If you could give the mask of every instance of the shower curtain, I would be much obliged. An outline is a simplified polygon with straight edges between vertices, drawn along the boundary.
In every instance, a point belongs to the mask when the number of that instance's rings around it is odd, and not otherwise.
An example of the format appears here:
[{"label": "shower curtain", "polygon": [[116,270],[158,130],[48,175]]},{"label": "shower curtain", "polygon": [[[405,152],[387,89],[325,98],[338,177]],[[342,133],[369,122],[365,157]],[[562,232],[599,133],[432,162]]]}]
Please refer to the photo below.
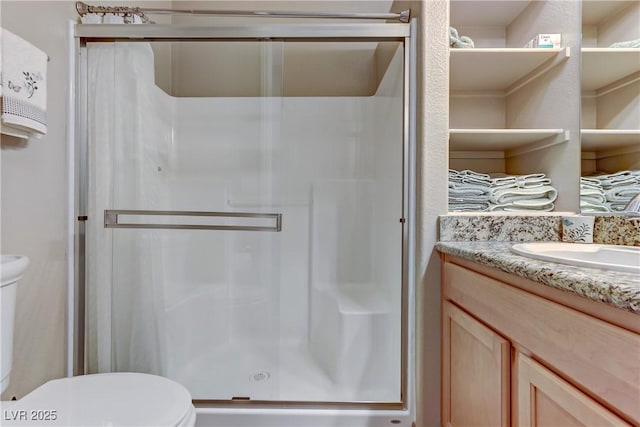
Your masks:
[{"label": "shower curtain", "polygon": [[87,107],[88,171],[88,208],[86,261],[88,281],[86,285],[87,298],[86,369],[89,373],[101,372],[132,371],[163,374],[162,343],[161,339],[163,302],[161,275],[155,273],[153,251],[160,247],[158,231],[151,230],[106,229],[103,223],[105,209],[162,209],[164,197],[162,171],[167,165],[171,140],[171,98],[154,85],[154,61],[151,46],[146,43],[96,43],[87,45],[88,74],[87,79],[88,103]]}]

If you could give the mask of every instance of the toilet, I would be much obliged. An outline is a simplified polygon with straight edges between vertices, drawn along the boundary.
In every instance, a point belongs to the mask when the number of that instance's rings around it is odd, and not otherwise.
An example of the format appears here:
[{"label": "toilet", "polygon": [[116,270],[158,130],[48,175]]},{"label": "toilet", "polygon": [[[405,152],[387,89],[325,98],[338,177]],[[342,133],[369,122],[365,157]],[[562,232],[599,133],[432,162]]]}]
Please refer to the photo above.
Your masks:
[{"label": "toilet", "polygon": [[[156,375],[122,372],[84,375],[52,380],[40,386],[19,400],[0,402],[0,425],[7,426],[121,426],[194,427],[196,420],[196,413],[189,391],[177,382]],[[1,312],[1,393],[9,384],[12,361],[12,347],[16,290],[18,282],[28,265],[28,257],[16,255],[2,255],[0,296]]]}]

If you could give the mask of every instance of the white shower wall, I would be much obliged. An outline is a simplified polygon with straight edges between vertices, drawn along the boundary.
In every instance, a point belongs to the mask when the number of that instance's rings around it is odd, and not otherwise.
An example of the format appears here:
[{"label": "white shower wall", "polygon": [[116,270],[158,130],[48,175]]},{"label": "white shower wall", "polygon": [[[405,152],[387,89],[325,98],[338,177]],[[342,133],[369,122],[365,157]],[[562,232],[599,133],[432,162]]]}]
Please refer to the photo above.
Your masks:
[{"label": "white shower wall", "polygon": [[[132,283],[137,281],[141,291],[154,293],[149,300],[154,317],[149,339],[159,351],[160,373],[187,385],[195,399],[228,399],[239,396],[268,400],[337,400],[400,401],[402,238],[403,84],[402,49],[398,49],[374,97],[250,97],[180,98],[167,95],[154,86],[147,88],[155,105],[141,110],[144,118],[123,114],[122,121],[150,126],[148,134],[131,133],[141,141],[120,147],[142,150],[119,166],[129,171],[127,182],[117,183],[116,209],[140,209],[282,213],[282,232],[264,232],[165,230],[161,231],[113,230],[114,279],[123,282],[112,287],[129,293]],[[135,349],[134,328],[127,329],[126,323],[136,324],[136,297],[128,303],[134,317],[112,318],[120,370],[136,367],[143,349]],[[251,376],[267,372],[269,382],[257,383]],[[133,158],[141,162],[138,166],[126,165]]]}]

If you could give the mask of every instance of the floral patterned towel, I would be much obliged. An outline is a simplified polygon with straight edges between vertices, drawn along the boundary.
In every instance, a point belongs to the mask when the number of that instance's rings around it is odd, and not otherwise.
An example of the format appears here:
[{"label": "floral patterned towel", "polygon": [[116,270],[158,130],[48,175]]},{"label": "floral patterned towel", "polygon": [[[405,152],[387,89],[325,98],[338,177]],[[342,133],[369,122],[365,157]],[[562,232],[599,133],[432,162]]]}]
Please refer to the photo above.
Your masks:
[{"label": "floral patterned towel", "polygon": [[1,33],[0,87],[2,99],[1,113],[2,133],[26,138],[33,135],[41,135],[47,133],[46,108],[46,89],[47,54],[23,39],[2,28]]}]

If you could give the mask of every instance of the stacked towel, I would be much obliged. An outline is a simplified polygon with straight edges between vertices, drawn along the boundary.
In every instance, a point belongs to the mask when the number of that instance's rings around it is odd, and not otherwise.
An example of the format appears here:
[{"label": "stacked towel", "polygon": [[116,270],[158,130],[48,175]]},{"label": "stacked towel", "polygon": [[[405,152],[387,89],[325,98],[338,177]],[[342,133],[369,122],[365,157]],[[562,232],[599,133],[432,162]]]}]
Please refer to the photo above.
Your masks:
[{"label": "stacked towel", "polygon": [[46,134],[47,130],[46,112],[47,90],[46,82],[47,62],[48,58],[46,54],[31,44],[7,30],[1,29],[0,94],[2,101],[1,113],[2,133],[24,138]]},{"label": "stacked towel", "polygon": [[609,212],[609,208],[605,204],[606,200],[604,191],[602,185],[598,179],[586,177],[581,177],[580,182],[580,211],[584,213],[604,213]]},{"label": "stacked towel", "polygon": [[459,36],[458,32],[454,27],[449,27],[450,43],[450,47],[455,48],[474,48],[474,43],[472,39],[466,36]]},{"label": "stacked towel", "polygon": [[[613,173],[599,173],[581,178],[581,205],[585,204],[585,207],[600,212],[618,212],[622,211],[633,197],[640,192],[640,170],[631,171],[627,170]],[[598,190],[600,194],[595,194]]]},{"label": "stacked towel", "polygon": [[542,173],[533,173],[535,174],[519,175],[491,174],[492,183],[490,211],[552,211],[554,208],[554,202],[557,197],[557,190],[551,186],[551,180]]},{"label": "stacked towel", "polygon": [[449,192],[449,197],[448,202],[450,211],[485,211],[489,209],[490,187],[491,183],[489,175],[479,173],[468,170],[459,171],[449,170],[449,178],[448,182]]},{"label": "stacked towel", "polygon": [[551,180],[541,173],[525,175],[483,174],[467,170],[461,171],[449,170],[449,211],[456,211],[550,211],[554,209],[554,202],[557,197],[557,190],[551,186]]}]

